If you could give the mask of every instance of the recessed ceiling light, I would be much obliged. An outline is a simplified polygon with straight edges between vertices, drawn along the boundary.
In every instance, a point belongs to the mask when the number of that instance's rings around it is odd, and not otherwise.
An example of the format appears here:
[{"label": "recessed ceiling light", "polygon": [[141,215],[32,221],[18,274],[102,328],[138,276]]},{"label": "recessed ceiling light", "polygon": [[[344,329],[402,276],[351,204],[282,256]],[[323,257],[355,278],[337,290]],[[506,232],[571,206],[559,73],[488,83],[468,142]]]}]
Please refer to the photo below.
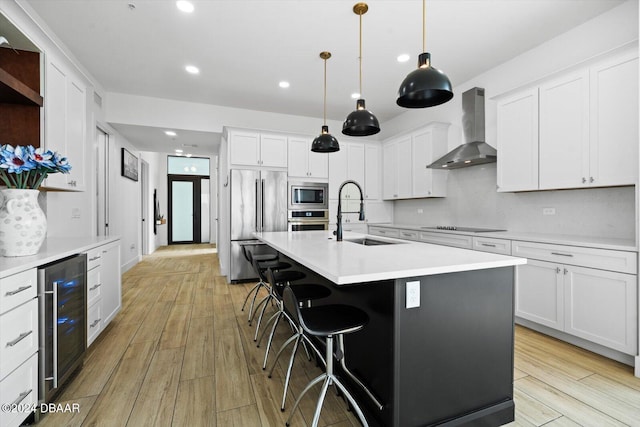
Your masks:
[{"label": "recessed ceiling light", "polygon": [[175,149],[175,152],[177,153],[181,153],[184,151],[181,149]]},{"label": "recessed ceiling light", "polygon": [[352,93],[351,96],[352,99],[359,99],[361,95],[360,93]]},{"label": "recessed ceiling light", "polygon": [[193,155],[191,154],[186,154],[186,157],[190,157]]},{"label": "recessed ceiling light", "polygon": [[410,55],[406,54],[402,54],[397,57],[397,61],[402,63],[405,62],[409,61],[410,57]]},{"label": "recessed ceiling light", "polygon": [[199,74],[200,70],[196,67],[192,65],[187,65],[185,68],[186,71],[191,74]]},{"label": "recessed ceiling light", "polygon": [[176,132],[167,130],[167,131],[163,132],[168,136],[174,137],[177,136]]},{"label": "recessed ceiling light", "polygon": [[176,5],[179,10],[186,13],[190,13],[194,11],[194,6],[191,2],[184,0],[178,0],[180,1],[176,1]]},{"label": "recessed ceiling light", "polygon": [[279,83],[279,87],[282,88],[288,88],[290,87],[290,83],[286,81],[280,81]]}]

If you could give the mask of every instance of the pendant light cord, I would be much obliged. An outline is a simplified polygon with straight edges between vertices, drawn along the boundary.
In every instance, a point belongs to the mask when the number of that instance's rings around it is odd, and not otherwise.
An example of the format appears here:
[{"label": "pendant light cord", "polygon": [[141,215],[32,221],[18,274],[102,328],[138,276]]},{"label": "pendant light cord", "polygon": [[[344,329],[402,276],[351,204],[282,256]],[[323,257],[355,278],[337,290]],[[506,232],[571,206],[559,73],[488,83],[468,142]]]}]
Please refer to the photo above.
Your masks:
[{"label": "pendant light cord", "polygon": [[362,91],[362,13],[360,13],[359,16],[359,90],[361,100],[363,98]]},{"label": "pendant light cord", "polygon": [[327,60],[328,59],[324,58],[324,85],[323,106],[323,125],[327,126],[326,125],[326,100],[327,88],[326,90],[327,84],[327,77],[326,79],[327,73]]},{"label": "pendant light cord", "polygon": [[421,51],[426,52],[426,0],[423,0],[423,50]]}]

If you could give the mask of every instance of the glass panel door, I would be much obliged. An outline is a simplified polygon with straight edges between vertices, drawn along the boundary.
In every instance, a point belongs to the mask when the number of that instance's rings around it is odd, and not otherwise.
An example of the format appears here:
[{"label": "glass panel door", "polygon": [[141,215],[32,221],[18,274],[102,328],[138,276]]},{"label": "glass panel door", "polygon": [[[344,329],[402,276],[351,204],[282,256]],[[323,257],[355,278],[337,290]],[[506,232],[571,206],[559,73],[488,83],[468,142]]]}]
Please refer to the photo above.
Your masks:
[{"label": "glass panel door", "polygon": [[171,182],[172,201],[171,206],[171,242],[193,242],[194,240],[194,183],[193,181],[177,181],[175,180]]}]

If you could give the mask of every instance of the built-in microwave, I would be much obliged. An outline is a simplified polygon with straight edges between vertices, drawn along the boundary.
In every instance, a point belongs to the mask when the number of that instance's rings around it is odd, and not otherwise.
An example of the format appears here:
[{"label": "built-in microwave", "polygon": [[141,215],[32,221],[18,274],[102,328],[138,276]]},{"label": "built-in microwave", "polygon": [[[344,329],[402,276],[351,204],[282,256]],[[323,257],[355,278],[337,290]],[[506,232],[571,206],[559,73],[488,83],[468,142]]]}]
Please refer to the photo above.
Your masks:
[{"label": "built-in microwave", "polygon": [[328,201],[329,197],[328,192],[328,183],[302,182],[290,182],[289,184],[288,201],[289,209],[294,210],[323,209],[328,209]]}]

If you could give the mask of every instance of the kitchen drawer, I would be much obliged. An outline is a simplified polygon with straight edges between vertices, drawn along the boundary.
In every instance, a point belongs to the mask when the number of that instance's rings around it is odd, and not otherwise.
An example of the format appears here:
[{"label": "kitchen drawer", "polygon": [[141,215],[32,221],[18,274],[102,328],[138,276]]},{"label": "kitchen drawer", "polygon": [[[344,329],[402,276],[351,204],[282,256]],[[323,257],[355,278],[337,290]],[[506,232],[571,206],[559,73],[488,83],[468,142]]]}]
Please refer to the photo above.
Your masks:
[{"label": "kitchen drawer", "polygon": [[423,242],[444,245],[457,247],[461,248],[472,249],[472,237],[470,236],[459,234],[451,234],[436,232],[420,232],[420,240]]},{"label": "kitchen drawer", "polygon": [[87,256],[87,271],[90,271],[95,268],[101,265],[102,249],[102,247],[97,247],[99,248],[96,248],[86,252]]},{"label": "kitchen drawer", "polygon": [[102,268],[95,268],[87,272],[87,306],[91,306],[93,303],[101,298],[101,290],[102,286],[101,277]]},{"label": "kitchen drawer", "polygon": [[0,279],[0,314],[4,313],[12,309],[37,296],[37,269],[32,269],[19,273]]},{"label": "kitchen drawer", "polygon": [[17,407],[13,410],[8,411],[4,410],[0,411],[0,426],[7,427],[18,427],[31,413],[30,409],[36,407],[38,400],[38,390],[37,386],[38,370],[38,355],[34,354],[7,377],[0,382],[0,403],[5,404],[15,404]]},{"label": "kitchen drawer", "polygon": [[571,265],[581,266],[624,273],[637,274],[637,253],[633,252],[572,246],[548,244],[520,241],[512,241],[512,255],[522,257]]},{"label": "kitchen drawer", "polygon": [[416,241],[420,240],[419,233],[418,231],[404,230],[399,230],[399,234],[398,237],[402,239],[410,240],[414,240]]},{"label": "kitchen drawer", "polygon": [[480,251],[489,252],[506,255],[511,255],[511,240],[500,239],[484,237],[477,237],[473,236],[473,249]]},{"label": "kitchen drawer", "polygon": [[370,225],[369,230],[369,234],[390,237],[398,238],[399,236],[399,230],[395,229],[384,228],[378,227],[371,227]]},{"label": "kitchen drawer", "polygon": [[5,377],[19,365],[32,355],[38,351],[38,300],[35,298],[0,316],[0,379]]},{"label": "kitchen drawer", "polygon": [[91,344],[99,334],[102,328],[101,307],[101,303],[102,302],[98,301],[88,308],[87,315],[87,347]]}]

